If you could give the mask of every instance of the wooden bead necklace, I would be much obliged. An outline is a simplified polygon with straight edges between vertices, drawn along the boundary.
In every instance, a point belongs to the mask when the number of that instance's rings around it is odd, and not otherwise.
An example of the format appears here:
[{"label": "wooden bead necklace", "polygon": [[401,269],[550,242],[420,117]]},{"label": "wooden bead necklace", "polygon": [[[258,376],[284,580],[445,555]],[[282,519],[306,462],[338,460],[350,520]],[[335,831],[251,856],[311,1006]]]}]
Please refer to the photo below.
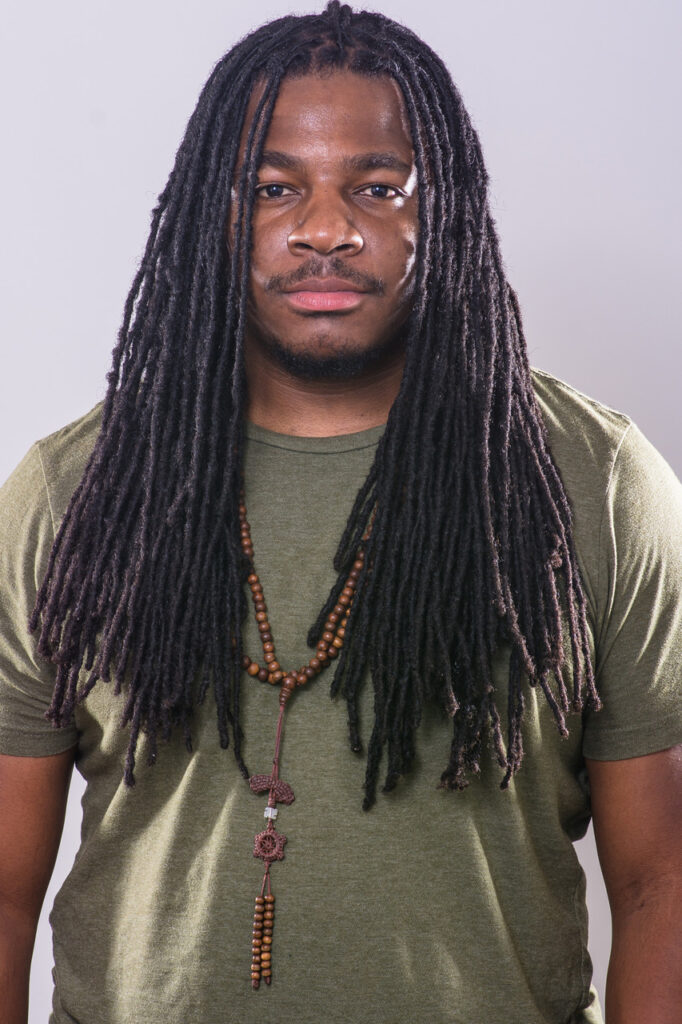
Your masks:
[{"label": "wooden bead necklace", "polygon": [[269,985],[272,979],[272,942],[275,898],[271,891],[270,867],[274,861],[283,859],[286,836],[276,830],[274,823],[278,815],[277,804],[290,805],[294,800],[294,793],[290,785],[279,778],[281,744],[284,714],[288,702],[296,688],[304,686],[333,662],[343,646],[346,627],[358,579],[364,564],[364,551],[360,549],[336,604],[327,617],[322,635],[316,646],[316,652],[307,664],[297,670],[284,671],[278,662],[261,583],[253,565],[253,547],[242,494],[239,507],[241,547],[251,566],[247,581],[250,587],[263,650],[263,666],[244,654],[243,667],[249,675],[272,685],[279,685],[279,705],[272,773],[255,775],[248,780],[251,790],[256,794],[269,793],[264,815],[267,820],[266,828],[255,836],[253,854],[264,862],[265,870],[259,895],[255,899],[252,945],[251,982],[253,990],[259,989],[261,978]]}]

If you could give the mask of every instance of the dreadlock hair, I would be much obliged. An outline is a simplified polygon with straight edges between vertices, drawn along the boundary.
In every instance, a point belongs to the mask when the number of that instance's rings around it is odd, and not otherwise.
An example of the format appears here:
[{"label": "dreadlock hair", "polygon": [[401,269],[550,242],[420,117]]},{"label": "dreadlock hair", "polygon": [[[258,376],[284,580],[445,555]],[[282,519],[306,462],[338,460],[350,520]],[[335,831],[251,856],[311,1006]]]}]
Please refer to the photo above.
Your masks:
[{"label": "dreadlock hair", "polygon": [[[180,727],[189,749],[192,708],[214,687],[221,746],[232,742],[241,771],[240,686],[246,567],[240,544],[238,515],[245,406],[244,342],[254,188],[260,157],[281,82],[287,76],[345,70],[369,77],[389,75],[399,84],[409,118],[419,179],[419,217],[416,298],[406,330],[406,369],[372,468],[355,501],[334,561],[339,578],[308,637],[313,646],[350,570],[370,517],[374,519],[331,692],[347,700],[351,748],[360,751],[357,706],[360,683],[369,669],[374,689],[375,718],[367,753],[364,807],[374,802],[382,750],[387,749],[386,791],[411,767],[415,732],[427,700],[445,708],[453,721],[451,749],[440,785],[461,789],[480,764],[484,741],[491,740],[507,784],[524,756],[521,728],[527,684],[541,688],[563,735],[567,711],[598,706],[588,643],[586,606],[572,535],[571,513],[533,390],[517,300],[506,279],[487,199],[487,178],[476,134],[443,62],[408,29],[379,14],[353,11],[333,0],[320,15],[281,17],[248,35],[219,62],[205,85],[152,218],[150,238],[128,297],[103,408],[101,433],[56,538],[31,621],[41,652],[56,664],[56,685],[48,716],[57,726],[67,722],[98,680],[113,681],[131,731],[124,777],[131,785],[140,730],[149,737],[150,762],[156,758],[157,739]],[[509,650],[508,730],[503,738],[490,665],[501,645]],[[259,97],[238,168],[238,154],[248,104],[256,86]],[[224,233],[233,202],[234,238],[228,251]]]}]

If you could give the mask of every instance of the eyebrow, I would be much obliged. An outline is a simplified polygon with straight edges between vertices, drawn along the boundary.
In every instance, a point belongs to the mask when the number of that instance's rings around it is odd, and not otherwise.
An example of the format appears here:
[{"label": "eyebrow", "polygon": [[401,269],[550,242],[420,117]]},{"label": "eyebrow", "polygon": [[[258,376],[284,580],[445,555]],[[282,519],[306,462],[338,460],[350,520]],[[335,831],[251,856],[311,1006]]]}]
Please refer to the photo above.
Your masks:
[{"label": "eyebrow", "polygon": [[[412,165],[408,163],[392,152],[369,152],[344,158],[343,165],[349,171],[370,171],[379,169],[394,170],[406,174],[412,173]],[[290,154],[281,151],[265,150],[262,155],[260,167],[267,166],[283,170],[300,171],[304,168],[304,162]]]}]

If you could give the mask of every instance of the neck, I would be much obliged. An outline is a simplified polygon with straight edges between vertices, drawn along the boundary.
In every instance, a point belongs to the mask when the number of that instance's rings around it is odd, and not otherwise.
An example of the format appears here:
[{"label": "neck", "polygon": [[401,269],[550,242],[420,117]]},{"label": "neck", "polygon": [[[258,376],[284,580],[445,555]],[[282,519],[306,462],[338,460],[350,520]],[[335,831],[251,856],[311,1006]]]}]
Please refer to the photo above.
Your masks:
[{"label": "neck", "polygon": [[247,346],[245,363],[248,391],[248,419],[255,424],[276,432],[297,436],[320,437],[354,433],[385,423],[400,386],[404,362],[403,352],[393,354],[389,359],[378,363],[352,379],[333,379],[313,380],[297,377],[269,359],[258,348]]}]

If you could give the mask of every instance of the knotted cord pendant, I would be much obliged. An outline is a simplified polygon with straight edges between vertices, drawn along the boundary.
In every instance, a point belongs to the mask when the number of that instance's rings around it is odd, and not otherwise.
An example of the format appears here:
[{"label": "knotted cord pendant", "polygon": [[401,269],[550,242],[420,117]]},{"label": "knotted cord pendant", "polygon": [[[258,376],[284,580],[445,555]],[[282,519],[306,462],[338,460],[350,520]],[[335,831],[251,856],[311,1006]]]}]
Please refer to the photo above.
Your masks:
[{"label": "knotted cord pendant", "polygon": [[254,990],[259,988],[261,979],[269,985],[272,979],[272,944],[275,898],[271,891],[270,869],[273,862],[284,859],[284,847],[288,839],[275,828],[279,804],[288,805],[294,801],[294,792],[290,785],[279,778],[281,745],[285,709],[295,689],[305,685],[333,661],[343,646],[346,626],[358,579],[364,563],[364,552],[360,550],[336,604],[328,616],[314,656],[300,670],[284,672],[277,660],[262,587],[253,566],[253,549],[243,496],[239,508],[241,544],[252,570],[248,577],[264,656],[263,668],[244,654],[243,667],[248,674],[272,685],[280,684],[279,704],[272,772],[268,775],[261,774],[252,776],[249,781],[250,788],[255,794],[269,793],[264,815],[267,820],[266,828],[255,836],[253,854],[266,865],[260,891],[255,901],[252,942],[251,983]]}]

